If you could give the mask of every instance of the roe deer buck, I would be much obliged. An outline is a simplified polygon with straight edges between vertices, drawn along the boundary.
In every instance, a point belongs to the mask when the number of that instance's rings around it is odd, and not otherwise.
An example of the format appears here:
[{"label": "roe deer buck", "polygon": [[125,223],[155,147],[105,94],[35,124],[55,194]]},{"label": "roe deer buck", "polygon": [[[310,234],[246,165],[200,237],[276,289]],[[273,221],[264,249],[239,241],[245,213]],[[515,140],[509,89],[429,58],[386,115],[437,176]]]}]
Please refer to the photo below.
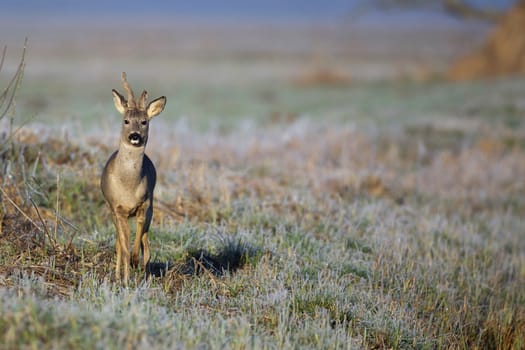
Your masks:
[{"label": "roe deer buck", "polygon": [[[116,279],[120,281],[122,276],[126,286],[129,275],[130,254],[129,249],[130,231],[128,220],[131,216],[136,216],[137,230],[131,256],[131,266],[139,266],[139,248],[142,249],[144,267],[148,262],[150,257],[148,235],[153,212],[153,193],[156,182],[156,171],[152,162],[145,153],[145,149],[148,138],[149,120],[162,112],[166,103],[165,95],[156,99],[147,104],[147,93],[145,89],[136,103],[133,92],[126,79],[126,73],[122,72],[122,84],[127,93],[128,99],[125,98],[115,90],[112,90],[115,107],[123,116],[119,148],[111,156],[107,162],[101,176],[101,188],[106,201],[111,211],[114,224],[116,228]],[[123,264],[123,277],[119,270]]]}]

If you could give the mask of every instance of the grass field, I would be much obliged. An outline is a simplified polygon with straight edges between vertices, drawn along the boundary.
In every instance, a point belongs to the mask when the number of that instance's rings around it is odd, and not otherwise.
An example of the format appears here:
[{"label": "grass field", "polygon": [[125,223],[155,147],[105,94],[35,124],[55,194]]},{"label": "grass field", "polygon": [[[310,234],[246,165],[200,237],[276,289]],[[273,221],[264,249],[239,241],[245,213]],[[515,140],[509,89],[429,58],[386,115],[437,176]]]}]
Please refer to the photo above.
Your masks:
[{"label": "grass field", "polygon": [[[93,349],[280,348],[451,349],[523,349],[525,345],[525,94],[523,78],[455,84],[432,77],[420,82],[412,76],[393,79],[321,80],[305,85],[301,69],[313,69],[308,61],[290,73],[290,54],[281,52],[272,58],[246,55],[227,57],[220,50],[213,59],[189,48],[165,75],[158,73],[171,64],[165,57],[147,62],[131,59],[121,62],[134,89],[148,88],[152,98],[164,94],[169,98],[166,111],[152,121],[148,153],[157,166],[156,203],[151,235],[152,271],[163,276],[144,279],[145,271],[133,270],[129,289],[114,283],[115,233],[97,183],[102,167],[117,144],[119,120],[111,101],[110,88],[119,88],[120,62],[104,63],[104,45],[92,55],[55,53],[50,71],[43,70],[47,38],[42,34],[32,53],[29,47],[25,77],[17,92],[16,104],[1,121],[0,143],[1,190],[0,225],[0,348],[47,349],[66,348]],[[345,73],[358,63],[337,66]],[[13,71],[8,63],[2,78]],[[16,132],[9,132],[12,118]]]}]

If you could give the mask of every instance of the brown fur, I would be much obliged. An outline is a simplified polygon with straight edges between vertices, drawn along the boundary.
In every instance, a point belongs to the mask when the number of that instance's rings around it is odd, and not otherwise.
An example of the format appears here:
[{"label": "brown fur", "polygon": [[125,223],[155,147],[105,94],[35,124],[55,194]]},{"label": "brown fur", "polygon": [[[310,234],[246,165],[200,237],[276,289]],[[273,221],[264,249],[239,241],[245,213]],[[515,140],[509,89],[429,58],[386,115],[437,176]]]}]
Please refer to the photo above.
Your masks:
[{"label": "brown fur", "polygon": [[[103,171],[101,178],[101,189],[112,214],[114,224],[116,228],[116,251],[117,255],[116,268],[116,277],[118,281],[122,278],[126,286],[129,276],[130,253],[129,251],[130,231],[128,219],[135,215],[137,219],[137,230],[131,256],[131,264],[136,267],[139,263],[139,249],[142,249],[144,267],[148,262],[150,257],[148,235],[153,212],[153,193],[156,181],[156,171],[154,165],[144,152],[148,140],[149,120],[163,111],[167,98],[163,96],[146,105],[147,95],[145,90],[136,104],[133,93],[126,80],[126,74],[122,72],[122,83],[128,95],[128,101],[114,89],[112,93],[116,109],[123,115],[119,149],[112,154]],[[121,265],[123,265],[123,276],[121,276]]]}]

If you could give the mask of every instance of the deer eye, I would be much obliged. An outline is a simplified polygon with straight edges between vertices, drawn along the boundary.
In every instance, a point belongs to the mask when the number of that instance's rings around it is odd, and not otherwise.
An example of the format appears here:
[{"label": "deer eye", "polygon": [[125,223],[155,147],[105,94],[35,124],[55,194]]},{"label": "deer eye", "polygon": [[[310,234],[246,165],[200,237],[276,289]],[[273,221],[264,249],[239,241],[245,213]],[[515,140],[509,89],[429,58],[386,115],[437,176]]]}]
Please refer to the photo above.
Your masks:
[{"label": "deer eye", "polygon": [[141,124],[145,126],[145,124],[146,126],[148,122],[147,121],[147,120],[143,120],[142,119]]},{"label": "deer eye", "polygon": [[124,124],[128,125],[130,123],[128,119],[125,119],[124,122]]}]

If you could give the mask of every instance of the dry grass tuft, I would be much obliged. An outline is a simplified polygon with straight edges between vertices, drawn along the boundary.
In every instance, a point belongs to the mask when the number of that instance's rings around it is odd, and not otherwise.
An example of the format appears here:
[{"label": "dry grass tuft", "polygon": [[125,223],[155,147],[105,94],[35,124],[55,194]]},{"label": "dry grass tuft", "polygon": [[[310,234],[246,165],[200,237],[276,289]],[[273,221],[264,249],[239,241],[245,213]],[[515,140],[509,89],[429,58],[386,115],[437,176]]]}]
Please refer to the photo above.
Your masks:
[{"label": "dry grass tuft", "polygon": [[293,81],[296,85],[303,87],[322,86],[343,86],[351,84],[351,78],[349,74],[341,71],[334,67],[322,66],[316,65],[316,66],[304,71],[300,75],[296,77]]}]

